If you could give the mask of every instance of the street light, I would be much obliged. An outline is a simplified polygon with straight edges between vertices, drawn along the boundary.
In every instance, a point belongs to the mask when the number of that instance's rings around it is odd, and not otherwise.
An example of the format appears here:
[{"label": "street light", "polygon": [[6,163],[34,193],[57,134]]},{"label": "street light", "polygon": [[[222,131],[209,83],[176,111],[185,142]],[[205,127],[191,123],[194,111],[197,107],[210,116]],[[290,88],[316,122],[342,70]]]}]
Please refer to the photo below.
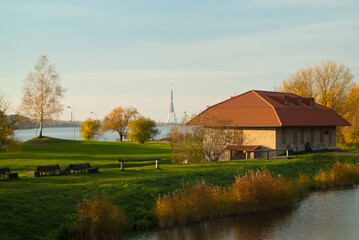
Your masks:
[{"label": "street light", "polygon": [[94,115],[95,115],[95,121],[97,118],[97,114],[93,112],[89,112]]},{"label": "street light", "polygon": [[73,113],[73,129],[74,131],[73,130],[74,136],[74,141],[75,139],[75,109],[73,107],[67,106],[67,108],[72,109]]}]

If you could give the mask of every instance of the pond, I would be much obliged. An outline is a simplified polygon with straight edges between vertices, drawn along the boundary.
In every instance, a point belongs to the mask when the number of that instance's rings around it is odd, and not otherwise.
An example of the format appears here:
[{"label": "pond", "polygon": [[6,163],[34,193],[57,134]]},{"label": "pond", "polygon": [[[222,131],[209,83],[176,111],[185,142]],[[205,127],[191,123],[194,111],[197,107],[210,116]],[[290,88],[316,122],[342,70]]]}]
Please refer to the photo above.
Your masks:
[{"label": "pond", "polygon": [[189,226],[173,228],[147,232],[135,235],[129,236],[125,239],[163,239],[180,240],[185,239],[191,240],[214,239],[232,240],[232,239],[255,240],[301,240],[299,239],[334,240],[359,239],[359,188],[354,189],[329,191],[311,193],[308,197],[301,201],[297,206],[284,208],[256,214],[246,215],[214,221],[209,221]]}]

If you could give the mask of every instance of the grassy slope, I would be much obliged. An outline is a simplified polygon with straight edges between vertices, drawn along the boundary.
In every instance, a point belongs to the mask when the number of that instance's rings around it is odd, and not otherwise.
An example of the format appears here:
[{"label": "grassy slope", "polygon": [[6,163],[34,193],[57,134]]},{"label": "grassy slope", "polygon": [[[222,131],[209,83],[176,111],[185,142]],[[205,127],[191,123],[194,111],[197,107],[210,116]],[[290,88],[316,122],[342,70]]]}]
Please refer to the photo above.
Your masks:
[{"label": "grassy slope", "polygon": [[[235,175],[242,174],[249,169],[255,169],[265,167],[275,174],[281,174],[287,177],[296,178],[299,173],[314,174],[320,169],[331,165],[337,160],[345,160],[354,163],[359,157],[353,156],[322,154],[300,155],[288,160],[272,160],[260,161],[256,160],[223,162],[200,163],[184,165],[171,164],[170,159],[170,149],[168,145],[156,143],[139,144],[133,143],[73,141],[43,138],[29,141],[23,144],[21,151],[14,153],[0,153],[0,166],[9,166],[12,171],[19,173],[20,179],[11,181],[0,181],[0,239],[42,239],[46,238],[52,239],[56,236],[60,225],[66,222],[66,218],[70,217],[75,211],[76,204],[86,196],[106,194],[110,200],[126,213],[128,225],[133,228],[140,229],[153,226],[155,222],[153,208],[155,196],[181,188],[184,183],[203,179],[207,182],[220,185],[228,185],[232,183]],[[89,161],[92,166],[97,166],[101,169],[99,174],[77,174],[62,176],[52,176],[27,179],[27,172],[35,170],[37,165],[58,164],[62,167],[66,167],[71,163],[80,163]],[[160,165],[161,170],[155,170],[154,162],[142,163],[125,163],[126,171],[120,172],[118,158],[125,157],[152,157],[161,156],[163,160]]]}]

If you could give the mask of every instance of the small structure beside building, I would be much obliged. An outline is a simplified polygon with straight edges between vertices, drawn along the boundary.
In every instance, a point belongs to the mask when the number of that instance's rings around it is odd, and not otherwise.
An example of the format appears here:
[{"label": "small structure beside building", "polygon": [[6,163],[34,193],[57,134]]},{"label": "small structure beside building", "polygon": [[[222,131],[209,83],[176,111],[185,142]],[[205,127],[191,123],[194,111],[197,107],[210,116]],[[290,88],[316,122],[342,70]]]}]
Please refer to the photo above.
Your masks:
[{"label": "small structure beside building", "polygon": [[299,151],[322,150],[326,148],[336,146],[336,126],[348,126],[351,124],[332,110],[319,104],[315,103],[314,98],[304,98],[291,93],[252,90],[237,96],[234,96],[229,99],[214,105],[208,108],[190,121],[188,125],[204,125],[207,131],[217,131],[232,132],[234,137],[224,146],[225,150],[220,159],[221,160],[245,159],[245,151],[252,151],[251,158],[265,158],[264,154],[270,154],[270,158],[285,151],[272,151],[268,153],[259,151],[254,153],[253,150],[281,150],[288,149],[292,151]]}]

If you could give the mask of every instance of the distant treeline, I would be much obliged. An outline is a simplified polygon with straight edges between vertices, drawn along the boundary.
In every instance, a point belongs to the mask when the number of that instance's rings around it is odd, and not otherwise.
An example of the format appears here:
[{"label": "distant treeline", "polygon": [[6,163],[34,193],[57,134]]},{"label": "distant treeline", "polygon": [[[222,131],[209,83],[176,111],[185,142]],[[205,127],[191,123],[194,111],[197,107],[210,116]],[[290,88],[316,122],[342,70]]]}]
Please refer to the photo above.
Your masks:
[{"label": "distant treeline", "polygon": [[[10,121],[14,121],[16,119],[14,126],[15,129],[31,129],[35,128],[35,125],[36,121],[27,117],[26,117],[19,115],[10,115],[9,118]],[[45,127],[73,127],[74,125],[73,121],[53,120],[45,120],[44,128]],[[81,121],[76,121],[75,124],[75,126],[80,127],[81,125]],[[37,121],[37,127],[39,127],[39,121]]]}]

